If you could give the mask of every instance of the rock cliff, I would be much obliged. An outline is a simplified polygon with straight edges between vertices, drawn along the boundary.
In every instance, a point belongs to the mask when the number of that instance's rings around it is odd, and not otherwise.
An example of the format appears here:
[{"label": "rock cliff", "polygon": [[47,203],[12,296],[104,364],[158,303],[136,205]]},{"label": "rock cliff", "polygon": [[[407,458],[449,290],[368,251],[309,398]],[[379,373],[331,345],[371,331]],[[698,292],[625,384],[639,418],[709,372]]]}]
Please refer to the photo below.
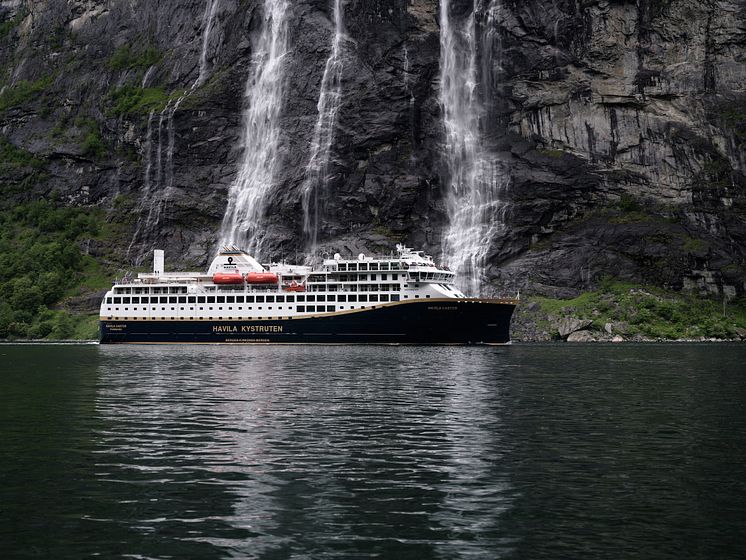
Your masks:
[{"label": "rock cliff", "polygon": [[[487,293],[524,289],[548,296],[574,295],[608,276],[698,292],[735,296],[744,292],[746,276],[746,0],[450,0],[455,19],[474,16],[481,79],[473,86],[482,101],[483,142],[505,173],[503,227],[487,248]],[[184,0],[176,3],[145,0],[1,0],[0,5],[0,135],[4,154],[17,154],[0,165],[3,205],[56,194],[68,205],[96,205],[108,210],[118,235],[86,249],[123,269],[141,264],[154,245],[166,248],[172,264],[203,266],[215,248],[231,183],[236,179],[244,142],[247,81],[257,60],[257,38],[265,21],[263,0]],[[439,99],[440,33],[438,0],[351,0],[343,1],[346,55],[328,179],[321,203],[319,245],[333,251],[387,250],[399,240],[439,255],[446,223],[442,111]],[[316,120],[319,93],[335,27],[331,0],[291,0],[278,159],[280,169],[264,214],[267,235],[264,259],[303,252],[302,187]],[[29,167],[20,153],[40,164]]]}]

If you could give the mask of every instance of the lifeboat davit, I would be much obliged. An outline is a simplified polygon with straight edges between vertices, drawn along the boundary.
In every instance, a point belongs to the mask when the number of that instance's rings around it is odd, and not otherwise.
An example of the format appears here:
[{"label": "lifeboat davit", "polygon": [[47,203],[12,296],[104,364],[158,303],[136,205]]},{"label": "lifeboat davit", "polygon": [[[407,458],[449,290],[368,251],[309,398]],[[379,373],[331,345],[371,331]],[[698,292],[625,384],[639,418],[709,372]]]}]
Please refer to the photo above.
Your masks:
[{"label": "lifeboat davit", "polygon": [[215,273],[213,276],[213,283],[220,285],[230,285],[241,284],[245,281],[242,275],[238,273]]},{"label": "lifeboat davit", "polygon": [[278,284],[278,277],[276,274],[268,272],[251,272],[246,275],[246,281],[250,284]]}]

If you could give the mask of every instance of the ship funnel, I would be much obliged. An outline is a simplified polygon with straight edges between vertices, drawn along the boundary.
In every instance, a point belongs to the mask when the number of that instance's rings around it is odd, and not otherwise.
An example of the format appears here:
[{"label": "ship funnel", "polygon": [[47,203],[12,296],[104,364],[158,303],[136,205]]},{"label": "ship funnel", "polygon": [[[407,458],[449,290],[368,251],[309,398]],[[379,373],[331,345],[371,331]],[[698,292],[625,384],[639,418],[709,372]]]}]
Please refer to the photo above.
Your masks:
[{"label": "ship funnel", "polygon": [[154,266],[153,270],[155,275],[162,275],[164,272],[164,250],[154,250]]}]

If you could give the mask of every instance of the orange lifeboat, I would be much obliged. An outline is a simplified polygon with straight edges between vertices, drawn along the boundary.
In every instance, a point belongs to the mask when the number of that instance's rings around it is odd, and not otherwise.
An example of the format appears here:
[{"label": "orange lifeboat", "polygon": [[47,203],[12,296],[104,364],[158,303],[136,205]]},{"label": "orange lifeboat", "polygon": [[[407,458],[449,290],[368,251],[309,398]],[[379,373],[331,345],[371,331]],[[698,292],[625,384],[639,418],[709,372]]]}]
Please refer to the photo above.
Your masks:
[{"label": "orange lifeboat", "polygon": [[246,275],[246,281],[250,284],[278,284],[278,277],[276,274],[267,272],[251,272]]},{"label": "orange lifeboat", "polygon": [[229,285],[242,284],[244,280],[243,276],[238,273],[215,273],[213,276],[213,283],[220,285]]},{"label": "orange lifeboat", "polygon": [[293,283],[283,285],[283,289],[286,291],[293,292],[304,292],[306,287],[295,282],[291,282]]}]

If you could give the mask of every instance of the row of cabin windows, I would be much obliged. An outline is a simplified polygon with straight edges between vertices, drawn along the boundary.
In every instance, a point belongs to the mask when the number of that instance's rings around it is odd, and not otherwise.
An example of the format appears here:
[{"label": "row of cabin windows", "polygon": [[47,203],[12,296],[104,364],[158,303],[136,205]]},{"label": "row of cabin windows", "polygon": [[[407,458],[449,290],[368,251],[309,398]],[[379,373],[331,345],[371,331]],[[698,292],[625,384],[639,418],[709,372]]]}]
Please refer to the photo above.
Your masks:
[{"label": "row of cabin windows", "polygon": [[321,313],[326,312],[336,312],[336,306],[304,306],[300,305],[296,307],[299,313],[310,313],[317,312]]},{"label": "row of cabin windows", "polygon": [[367,263],[361,262],[363,263],[338,263],[337,268],[338,271],[383,271],[393,270],[408,269],[409,265],[408,263],[394,262],[377,262]]},{"label": "row of cabin windows", "polygon": [[[337,274],[330,278],[331,281],[346,282],[367,281],[373,281],[380,280],[384,281],[389,280],[389,274]],[[327,278],[324,276],[312,276],[314,275],[308,277],[308,282],[326,282]],[[399,274],[390,274],[391,280],[396,281],[399,279]]]},{"label": "row of cabin windows", "polygon": [[118,295],[127,294],[187,294],[187,286],[156,286],[154,287],[114,287],[114,293]]},{"label": "row of cabin windows", "polygon": [[395,291],[401,291],[401,284],[339,284],[341,285],[333,284],[311,284],[308,288],[309,291],[316,292],[336,292],[341,291],[348,292]]},{"label": "row of cabin windows", "polygon": [[283,303],[336,301],[342,302],[367,301],[393,301],[399,301],[398,295],[378,294],[330,294],[326,295],[316,294],[305,294],[307,295],[247,296],[158,296],[106,297],[106,304],[113,304],[188,304],[235,303],[239,304],[248,303]]},{"label": "row of cabin windows", "polygon": [[379,302],[399,301],[399,294],[393,294],[348,294],[326,295],[312,295],[285,296],[219,296],[141,297],[107,297],[105,302],[109,305],[152,304],[203,304],[226,303],[230,304],[257,303],[280,303],[311,302]]}]

